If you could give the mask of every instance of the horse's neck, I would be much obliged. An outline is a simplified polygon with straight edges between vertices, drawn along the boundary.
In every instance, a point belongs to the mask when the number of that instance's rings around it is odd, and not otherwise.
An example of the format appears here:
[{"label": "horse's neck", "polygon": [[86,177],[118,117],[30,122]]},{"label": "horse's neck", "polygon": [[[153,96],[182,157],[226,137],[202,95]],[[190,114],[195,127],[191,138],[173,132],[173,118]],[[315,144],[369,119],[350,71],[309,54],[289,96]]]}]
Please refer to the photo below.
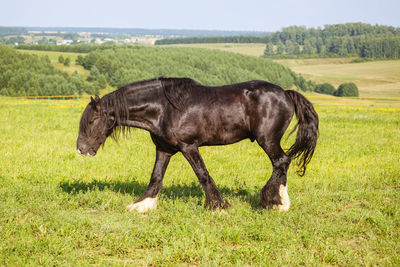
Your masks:
[{"label": "horse's neck", "polygon": [[142,93],[138,94],[130,94],[127,99],[127,101],[129,112],[129,117],[126,121],[126,126],[139,128],[144,129],[152,133],[157,133],[159,130],[158,124],[159,120],[162,110],[162,104],[163,98],[161,94],[162,92],[158,90],[150,90],[145,94]]}]

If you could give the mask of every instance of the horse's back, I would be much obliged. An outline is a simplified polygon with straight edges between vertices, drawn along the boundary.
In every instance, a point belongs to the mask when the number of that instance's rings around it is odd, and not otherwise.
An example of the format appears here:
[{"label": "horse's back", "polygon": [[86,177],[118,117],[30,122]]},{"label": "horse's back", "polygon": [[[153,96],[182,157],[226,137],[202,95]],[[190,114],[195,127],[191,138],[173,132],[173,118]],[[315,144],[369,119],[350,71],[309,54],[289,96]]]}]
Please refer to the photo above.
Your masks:
[{"label": "horse's back", "polygon": [[210,87],[197,84],[190,88],[190,94],[186,99],[185,108],[175,117],[173,133],[182,141],[186,143],[196,143],[200,145],[222,145],[234,143],[247,138],[254,140],[254,132],[257,131],[259,123],[268,123],[272,116],[279,117],[277,113],[281,112],[286,108],[288,113],[294,113],[290,109],[290,104],[284,90],[278,86],[269,83],[264,81],[251,81],[247,82],[222,86],[216,86]]}]

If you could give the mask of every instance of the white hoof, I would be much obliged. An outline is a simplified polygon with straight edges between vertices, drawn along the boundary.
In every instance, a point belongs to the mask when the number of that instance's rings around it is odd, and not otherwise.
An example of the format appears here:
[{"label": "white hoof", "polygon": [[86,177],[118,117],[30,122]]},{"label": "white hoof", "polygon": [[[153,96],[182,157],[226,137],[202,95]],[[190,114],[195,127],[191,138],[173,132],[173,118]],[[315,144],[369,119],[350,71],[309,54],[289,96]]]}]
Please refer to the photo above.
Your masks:
[{"label": "white hoof", "polygon": [[280,205],[276,205],[276,209],[279,211],[288,211],[290,207],[290,199],[287,190],[287,186],[281,184],[279,189],[279,193],[281,200],[282,204]]},{"label": "white hoof", "polygon": [[145,213],[150,210],[153,210],[157,208],[157,197],[155,198],[146,198],[143,200],[139,202],[131,204],[126,207],[128,211],[136,211],[140,213]]}]

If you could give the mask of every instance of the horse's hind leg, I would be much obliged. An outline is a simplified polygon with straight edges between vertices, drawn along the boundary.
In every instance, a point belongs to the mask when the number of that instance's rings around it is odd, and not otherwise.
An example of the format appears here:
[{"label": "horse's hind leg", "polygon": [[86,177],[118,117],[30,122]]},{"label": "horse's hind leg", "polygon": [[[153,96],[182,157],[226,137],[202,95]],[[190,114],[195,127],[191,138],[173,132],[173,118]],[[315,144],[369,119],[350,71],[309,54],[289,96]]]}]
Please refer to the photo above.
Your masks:
[{"label": "horse's hind leg", "polygon": [[262,189],[260,193],[260,203],[263,208],[272,208],[276,205],[279,210],[283,211],[287,211],[290,206],[290,200],[287,191],[287,171],[289,167],[291,160],[284,152],[280,146],[279,142],[258,142],[270,158],[273,166],[273,172],[270,178],[266,184]]},{"label": "horse's hind leg", "polygon": [[147,212],[148,210],[155,209],[157,205],[157,196],[162,186],[162,181],[167,167],[172,154],[161,151],[157,149],[156,154],[156,160],[151,177],[150,182],[147,188],[140,198],[132,204],[127,206],[127,210],[131,211],[135,210],[141,213]]},{"label": "horse's hind leg", "polygon": [[263,208],[272,208],[276,205],[279,210],[286,211],[290,208],[290,202],[287,190],[287,171],[291,162],[291,158],[285,154],[280,145],[280,141],[290,122],[291,116],[286,121],[283,117],[281,120],[276,120],[275,123],[267,124],[263,125],[259,130],[256,139],[258,143],[263,149],[269,157],[273,166],[273,172],[270,178],[266,184],[262,189],[260,195],[260,203]]},{"label": "horse's hind leg", "polygon": [[188,161],[189,162],[198,178],[198,179],[204,190],[206,198],[205,207],[209,209],[224,208],[228,208],[230,205],[224,198],[216,186],[214,181],[209,174],[207,170],[200,154],[197,146],[193,145],[188,145],[181,148],[181,152]]}]

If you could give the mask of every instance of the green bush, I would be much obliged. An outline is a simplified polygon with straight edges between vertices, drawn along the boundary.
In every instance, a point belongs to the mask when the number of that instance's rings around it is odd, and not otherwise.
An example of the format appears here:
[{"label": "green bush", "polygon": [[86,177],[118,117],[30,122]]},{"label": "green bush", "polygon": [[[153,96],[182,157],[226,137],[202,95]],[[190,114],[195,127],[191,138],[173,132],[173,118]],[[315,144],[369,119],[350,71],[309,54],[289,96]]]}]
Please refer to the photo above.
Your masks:
[{"label": "green bush", "polygon": [[354,83],[342,83],[334,93],[333,95],[335,96],[344,97],[346,96],[351,97],[358,97],[359,95],[358,88],[356,84]]},{"label": "green bush", "polygon": [[68,57],[64,60],[64,64],[63,62],[64,66],[70,66],[71,59]]},{"label": "green bush", "polygon": [[315,92],[323,94],[333,95],[336,90],[334,86],[328,83],[322,83],[324,84],[320,84],[316,85],[315,90]]},{"label": "green bush", "polygon": [[66,61],[65,60],[63,56],[64,55],[60,55],[58,58],[58,62],[62,64]]}]

